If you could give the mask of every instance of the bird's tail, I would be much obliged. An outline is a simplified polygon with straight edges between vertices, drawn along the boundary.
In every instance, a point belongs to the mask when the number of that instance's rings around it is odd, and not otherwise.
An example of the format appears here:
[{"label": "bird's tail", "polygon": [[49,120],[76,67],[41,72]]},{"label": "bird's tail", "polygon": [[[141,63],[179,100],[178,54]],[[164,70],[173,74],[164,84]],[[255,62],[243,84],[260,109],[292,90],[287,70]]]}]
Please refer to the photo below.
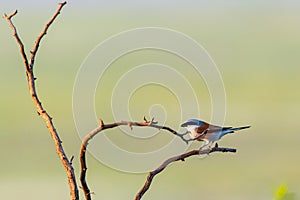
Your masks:
[{"label": "bird's tail", "polygon": [[244,129],[250,128],[252,126],[242,126],[244,127],[239,127],[235,128],[229,127],[223,128],[223,129],[220,135],[220,138],[227,134],[231,133],[235,133],[233,132],[238,131]]},{"label": "bird's tail", "polygon": [[244,129],[250,128],[252,126],[242,126],[244,127],[230,128],[231,131],[238,131]]}]

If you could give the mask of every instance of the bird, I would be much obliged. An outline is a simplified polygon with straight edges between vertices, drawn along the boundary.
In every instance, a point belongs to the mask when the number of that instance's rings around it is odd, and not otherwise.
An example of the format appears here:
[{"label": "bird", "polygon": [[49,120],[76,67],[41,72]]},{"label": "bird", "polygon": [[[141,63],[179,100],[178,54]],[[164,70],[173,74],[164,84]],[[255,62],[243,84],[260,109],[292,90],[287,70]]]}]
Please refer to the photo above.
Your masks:
[{"label": "bird", "polygon": [[[230,134],[228,133],[233,133],[240,130],[249,128],[252,126],[244,126],[235,128],[231,127],[224,127],[210,124],[204,121],[196,119],[190,119],[181,124],[181,127],[185,127],[187,130],[186,134],[190,134],[191,140],[204,141],[204,145],[199,149],[205,149],[206,147],[211,148],[212,145],[219,140],[225,135]],[[217,147],[217,142],[216,145]]]}]

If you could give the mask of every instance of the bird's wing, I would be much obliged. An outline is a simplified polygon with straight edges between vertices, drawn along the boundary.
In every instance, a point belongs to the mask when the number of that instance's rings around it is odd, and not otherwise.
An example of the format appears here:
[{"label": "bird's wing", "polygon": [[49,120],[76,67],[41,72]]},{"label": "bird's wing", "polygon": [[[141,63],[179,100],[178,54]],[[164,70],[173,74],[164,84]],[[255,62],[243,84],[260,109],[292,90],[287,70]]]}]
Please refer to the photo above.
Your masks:
[{"label": "bird's wing", "polygon": [[233,127],[223,127],[215,125],[210,124],[209,126],[209,130],[213,130],[211,131],[216,130],[220,130],[229,129]]},{"label": "bird's wing", "polygon": [[198,126],[195,130],[198,134],[202,134],[207,130],[209,129],[210,125],[208,123],[204,122],[203,122],[201,126]]},{"label": "bird's wing", "polygon": [[210,125],[208,130],[207,133],[212,133],[222,131],[231,131],[232,127],[224,127],[212,125]]},{"label": "bird's wing", "polygon": [[203,122],[202,125],[196,128],[196,132],[200,134],[207,130],[208,134],[210,132],[213,132],[218,131],[231,129],[233,127],[224,127],[208,124],[210,123]]}]

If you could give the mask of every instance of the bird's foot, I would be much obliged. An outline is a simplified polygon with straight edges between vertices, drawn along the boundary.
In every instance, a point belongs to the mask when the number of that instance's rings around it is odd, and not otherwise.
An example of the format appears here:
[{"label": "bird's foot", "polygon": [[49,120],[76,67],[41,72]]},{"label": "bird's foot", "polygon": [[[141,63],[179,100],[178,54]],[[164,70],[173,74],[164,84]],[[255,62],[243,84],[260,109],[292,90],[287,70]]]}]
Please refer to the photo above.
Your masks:
[{"label": "bird's foot", "polygon": [[218,143],[215,143],[215,144],[214,148],[218,148]]}]

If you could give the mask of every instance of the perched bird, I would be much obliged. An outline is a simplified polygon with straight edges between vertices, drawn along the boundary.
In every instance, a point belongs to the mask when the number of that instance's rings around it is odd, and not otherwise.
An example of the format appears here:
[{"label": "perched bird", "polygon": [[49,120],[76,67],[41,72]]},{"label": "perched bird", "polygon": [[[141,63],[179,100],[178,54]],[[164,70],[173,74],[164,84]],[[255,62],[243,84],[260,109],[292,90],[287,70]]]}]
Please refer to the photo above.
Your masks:
[{"label": "perched bird", "polygon": [[205,147],[211,148],[211,147],[215,142],[219,140],[225,135],[233,132],[236,131],[248,128],[250,128],[250,126],[245,126],[236,128],[230,127],[223,127],[209,124],[203,121],[195,119],[190,119],[180,125],[182,126],[180,127],[186,127],[187,131],[187,132],[190,136],[192,140],[204,141],[206,143],[200,148],[202,149]]}]

